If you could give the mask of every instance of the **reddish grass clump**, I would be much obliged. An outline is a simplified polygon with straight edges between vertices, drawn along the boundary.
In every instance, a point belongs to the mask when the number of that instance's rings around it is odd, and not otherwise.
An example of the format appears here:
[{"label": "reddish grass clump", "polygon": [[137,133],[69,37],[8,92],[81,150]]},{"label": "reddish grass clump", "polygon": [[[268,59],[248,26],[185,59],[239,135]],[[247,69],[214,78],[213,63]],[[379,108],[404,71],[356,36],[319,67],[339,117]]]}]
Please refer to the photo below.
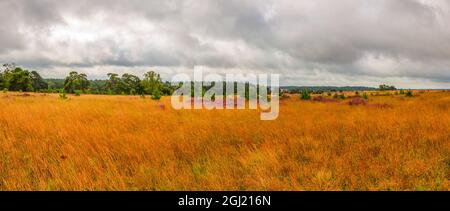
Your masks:
[{"label": "reddish grass clump", "polygon": [[371,107],[384,109],[393,108],[393,106],[388,104],[382,103],[377,103],[379,104],[374,104],[368,105]]},{"label": "reddish grass clump", "polygon": [[352,106],[367,105],[367,100],[364,99],[359,97],[355,97],[353,98],[349,101],[349,105]]},{"label": "reddish grass clump", "polygon": [[313,101],[318,102],[326,102],[324,103],[329,102],[337,102],[337,101],[336,99],[328,98],[321,96],[317,96],[319,97],[315,97],[314,96]]},{"label": "reddish grass clump", "polygon": [[28,97],[33,96],[27,93],[22,93],[24,94],[18,94],[14,96],[21,97]]}]

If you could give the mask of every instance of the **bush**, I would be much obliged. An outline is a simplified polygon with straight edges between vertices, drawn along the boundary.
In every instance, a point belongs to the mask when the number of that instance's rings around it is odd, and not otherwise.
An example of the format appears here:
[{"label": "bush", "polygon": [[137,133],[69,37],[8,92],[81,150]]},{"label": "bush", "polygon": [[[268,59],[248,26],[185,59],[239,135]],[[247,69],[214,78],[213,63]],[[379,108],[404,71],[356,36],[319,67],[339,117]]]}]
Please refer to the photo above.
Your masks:
[{"label": "bush", "polygon": [[81,90],[75,90],[74,92],[75,96],[81,96],[82,92]]},{"label": "bush", "polygon": [[413,97],[413,92],[410,90],[407,91],[405,96],[408,97]]},{"label": "bush", "polygon": [[363,93],[363,99],[368,100],[369,98],[370,97],[366,94],[368,93]]},{"label": "bush", "polygon": [[64,99],[62,100],[68,99],[68,98],[65,93],[60,93],[59,95],[60,99]]},{"label": "bush", "polygon": [[5,87],[3,90],[3,93],[7,93],[8,91],[7,87],[6,89]]},{"label": "bush", "polygon": [[339,96],[336,92],[333,96],[334,99],[338,99],[339,97]]},{"label": "bush", "polygon": [[311,98],[311,96],[309,92],[307,91],[303,91],[301,94],[300,99],[303,100],[310,100]]},{"label": "bush", "polygon": [[155,89],[152,94],[152,99],[155,100],[160,100],[161,96],[161,94],[159,90],[160,89]]},{"label": "bush", "polygon": [[313,94],[317,94],[320,95],[324,93],[323,91],[314,91]]}]

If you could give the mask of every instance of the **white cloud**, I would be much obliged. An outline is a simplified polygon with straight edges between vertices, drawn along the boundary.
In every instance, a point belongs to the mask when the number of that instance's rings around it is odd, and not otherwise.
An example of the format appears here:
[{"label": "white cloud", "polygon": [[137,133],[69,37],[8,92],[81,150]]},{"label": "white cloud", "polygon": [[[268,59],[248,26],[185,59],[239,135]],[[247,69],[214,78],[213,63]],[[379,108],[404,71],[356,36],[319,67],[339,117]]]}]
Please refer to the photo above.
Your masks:
[{"label": "white cloud", "polygon": [[281,73],[286,84],[350,85],[371,85],[386,81],[406,87],[450,87],[450,22],[450,3],[445,0],[380,0],[376,1],[356,0],[318,0],[314,1],[262,0],[239,1],[235,0],[189,0],[185,1],[113,0],[70,1],[66,0],[3,0],[0,4],[1,8],[10,8],[0,13],[0,63],[12,62],[38,70],[48,77],[62,77],[70,70],[84,71],[93,78],[104,77],[106,72],[123,71],[134,72],[138,75],[145,69],[154,68],[166,75],[179,71],[192,71],[195,65],[205,66],[213,72],[239,71],[245,73],[249,71]]}]

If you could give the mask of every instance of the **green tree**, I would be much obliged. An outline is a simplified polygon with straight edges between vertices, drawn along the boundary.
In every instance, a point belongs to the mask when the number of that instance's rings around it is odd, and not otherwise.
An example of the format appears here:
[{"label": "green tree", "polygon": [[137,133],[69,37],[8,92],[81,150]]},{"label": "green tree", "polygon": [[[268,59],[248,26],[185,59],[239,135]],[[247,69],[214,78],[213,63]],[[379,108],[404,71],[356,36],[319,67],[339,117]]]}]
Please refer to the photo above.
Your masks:
[{"label": "green tree", "polygon": [[44,80],[36,71],[32,71],[31,74],[32,80],[32,84],[34,91],[38,91],[48,89],[48,84]]},{"label": "green tree", "polygon": [[384,85],[380,85],[379,88],[380,91],[387,91],[392,90],[396,90],[398,89],[394,86],[391,86],[383,84]]},{"label": "green tree", "polygon": [[75,90],[80,86],[77,81],[78,73],[74,71],[73,71],[68,74],[70,75],[65,78],[64,87],[64,91],[68,93],[74,93]]},{"label": "green tree", "polygon": [[97,80],[92,80],[90,81],[90,85],[89,87],[90,91],[94,94],[106,94],[108,90],[106,88],[108,80],[101,80],[95,79]]},{"label": "green tree", "polygon": [[80,84],[80,89],[78,90],[82,90],[84,94],[85,93],[88,91],[90,83],[88,79],[87,80],[87,75],[83,73],[82,73],[78,75],[78,79]]},{"label": "green tree", "polygon": [[110,78],[109,79],[106,84],[106,87],[109,93],[110,91],[112,94],[116,94],[121,93],[121,78],[119,78],[118,74],[113,73],[109,73],[106,75]]},{"label": "green tree", "polygon": [[143,91],[143,89],[141,85],[141,80],[137,76],[130,74],[126,73],[122,75],[121,82],[121,92],[125,92],[124,93],[133,95],[137,94],[141,94]]},{"label": "green tree", "polygon": [[15,66],[15,64],[5,64],[2,66],[2,70],[0,70],[0,88],[4,89],[8,89],[12,91],[33,91],[43,90],[48,88],[48,86],[44,79],[35,71],[29,71]]},{"label": "green tree", "polygon": [[32,81],[32,77],[30,72],[26,70],[24,70],[18,67],[17,66],[14,70],[10,71],[4,72],[5,76],[5,80],[7,81],[8,87],[4,87],[12,91],[31,91],[33,90]]},{"label": "green tree", "polygon": [[174,88],[171,83],[167,81],[166,82],[162,84],[161,89],[161,93],[164,95],[169,96],[167,95],[172,95],[175,90],[175,86]]},{"label": "green tree", "polygon": [[86,92],[88,90],[89,86],[89,80],[87,79],[87,75],[82,73],[83,74],[78,74],[77,72],[73,71],[69,73],[69,76],[67,76],[64,82],[64,91],[68,93],[75,93],[75,90],[81,90],[84,92]]},{"label": "green tree", "polygon": [[3,74],[3,72],[0,72],[0,89],[6,89],[5,86],[5,80]]},{"label": "green tree", "polygon": [[150,71],[144,74],[144,78],[141,82],[141,84],[145,93],[148,94],[154,94],[152,93],[156,90],[160,91],[161,85],[162,83],[160,75],[154,72],[154,71]]}]

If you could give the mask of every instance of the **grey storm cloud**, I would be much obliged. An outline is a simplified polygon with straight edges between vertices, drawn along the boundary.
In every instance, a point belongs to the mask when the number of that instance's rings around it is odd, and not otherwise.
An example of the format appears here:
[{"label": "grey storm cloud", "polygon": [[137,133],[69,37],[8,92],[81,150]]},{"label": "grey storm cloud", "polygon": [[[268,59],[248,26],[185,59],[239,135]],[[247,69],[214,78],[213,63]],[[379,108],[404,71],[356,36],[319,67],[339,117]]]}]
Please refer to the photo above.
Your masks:
[{"label": "grey storm cloud", "polygon": [[0,7],[4,9],[0,15],[0,62],[10,62],[45,71],[50,75],[70,68],[82,68],[95,74],[104,74],[111,68],[159,67],[164,70],[172,68],[190,70],[195,66],[205,66],[214,71],[240,70],[244,73],[251,70],[282,74],[288,84],[302,84],[302,80],[311,80],[307,83],[321,82],[321,78],[327,78],[327,82],[338,84],[341,77],[349,81],[355,80],[363,83],[378,79],[400,84],[400,80],[427,84],[435,82],[450,88],[450,9],[450,2],[446,0],[296,0],[250,0],[246,1],[230,0],[158,0],[81,0],[77,1],[57,0],[0,0]]}]

